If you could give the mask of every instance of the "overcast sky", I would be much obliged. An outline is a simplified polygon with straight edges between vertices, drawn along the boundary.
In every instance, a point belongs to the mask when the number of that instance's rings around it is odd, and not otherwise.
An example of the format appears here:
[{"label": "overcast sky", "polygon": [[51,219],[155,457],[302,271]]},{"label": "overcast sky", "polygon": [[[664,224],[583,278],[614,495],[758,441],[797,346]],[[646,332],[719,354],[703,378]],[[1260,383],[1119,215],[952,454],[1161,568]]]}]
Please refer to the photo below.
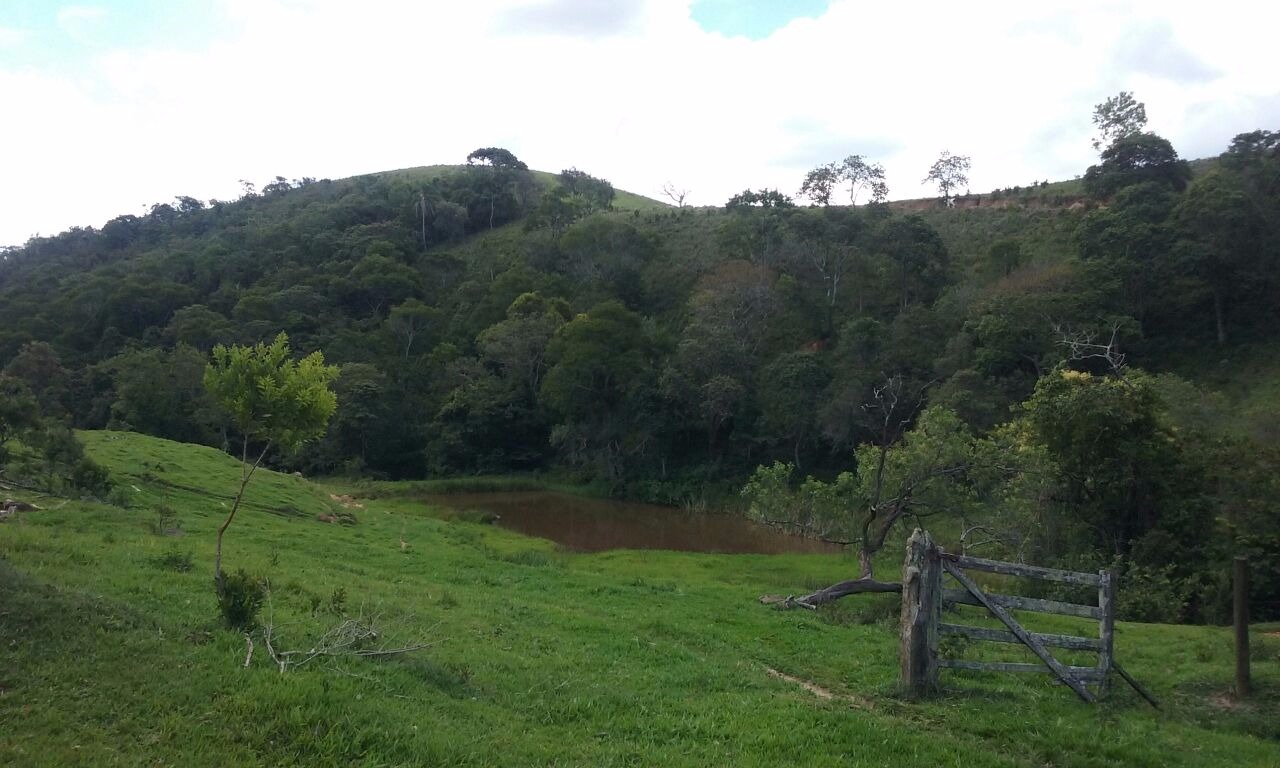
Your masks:
[{"label": "overcast sky", "polygon": [[1280,2],[870,2],[863,0],[468,0],[124,0],[61,6],[54,0],[0,0],[0,245],[78,225],[92,226],[178,195],[232,200],[243,177],[260,185],[274,176],[335,178],[402,167],[461,162],[477,146],[504,146],[537,169],[556,171],[573,164],[622,188],[657,198],[666,181],[687,189],[694,204],[718,204],[744,188],[776,187],[793,195],[808,168],[855,153],[884,164],[894,199],[929,194],[920,181],[940,150],[972,156],[972,191],[1075,177],[1097,158],[1090,146],[1092,105],[1124,89],[1146,104],[1151,129],[1169,138],[1185,158],[1217,155],[1237,132],[1280,128],[1280,84],[1273,43],[1280,21]]}]

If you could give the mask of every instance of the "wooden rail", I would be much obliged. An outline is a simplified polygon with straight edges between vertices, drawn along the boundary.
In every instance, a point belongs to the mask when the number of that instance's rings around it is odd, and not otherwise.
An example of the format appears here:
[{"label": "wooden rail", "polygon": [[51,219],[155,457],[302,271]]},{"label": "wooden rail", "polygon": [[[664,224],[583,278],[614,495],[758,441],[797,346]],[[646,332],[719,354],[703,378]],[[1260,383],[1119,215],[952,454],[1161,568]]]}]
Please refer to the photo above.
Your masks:
[{"label": "wooden rail", "polygon": [[[1104,616],[1102,608],[1051,600],[1018,596],[987,593],[986,597],[992,602],[1004,608],[1018,610],[1073,616],[1097,620],[1101,620]],[[984,604],[965,589],[943,589],[943,602],[980,606]]]},{"label": "wooden rail", "polygon": [[[901,629],[902,682],[908,693],[919,696],[937,689],[939,669],[1024,673],[1029,672],[1052,673],[1086,702],[1095,702],[1096,696],[1086,685],[1096,684],[1098,696],[1106,692],[1111,671],[1115,670],[1155,707],[1157,701],[1114,661],[1115,582],[1111,572],[1086,573],[977,558],[947,552],[935,545],[928,533],[917,529],[909,540],[903,570],[903,599]],[[1097,588],[1097,606],[986,592],[966,574],[969,570]],[[963,636],[977,641],[1024,645],[1041,661],[1037,663],[939,659],[937,638],[942,634]],[[1026,611],[1064,615],[1096,620],[1099,624],[1098,638],[1028,632],[1009,611]],[[979,605],[1005,626],[1001,629],[941,622],[942,604]],[[1047,649],[1053,648],[1097,653],[1097,666],[1064,665]],[[959,583],[960,589],[941,587],[944,573]]]},{"label": "wooden rail", "polygon": [[995,561],[939,551],[940,558],[968,570],[973,570],[1087,586],[1099,586],[1104,578],[1101,574],[1068,571],[1008,562]]},{"label": "wooden rail", "polygon": [[[943,634],[961,635],[976,640],[1013,644],[1021,644],[1021,640],[1011,631],[964,625],[941,623],[938,630]],[[1064,635],[1035,633],[1027,633],[1043,645],[1073,650],[1098,651],[1103,650],[1103,640]]]}]

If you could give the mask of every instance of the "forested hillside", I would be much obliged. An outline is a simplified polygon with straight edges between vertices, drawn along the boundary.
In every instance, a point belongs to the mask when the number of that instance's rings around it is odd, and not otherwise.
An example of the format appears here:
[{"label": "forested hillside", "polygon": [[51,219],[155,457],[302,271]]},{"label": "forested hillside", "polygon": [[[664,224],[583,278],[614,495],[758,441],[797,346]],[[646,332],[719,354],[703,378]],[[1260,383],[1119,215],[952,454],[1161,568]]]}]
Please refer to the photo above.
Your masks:
[{"label": "forested hillside", "polygon": [[[326,437],[288,460],[288,470],[394,478],[552,470],[603,483],[619,494],[675,503],[736,491],[759,467],[782,466],[792,482],[809,473],[840,500],[839,472],[868,470],[879,448],[928,444],[939,429],[1006,457],[1035,454],[1040,480],[993,488],[968,461],[960,494],[992,511],[1039,559],[1088,565],[1123,558],[1152,597],[1149,618],[1221,619],[1225,586],[1214,568],[1242,549],[1280,572],[1274,499],[1280,403],[1249,396],[1267,385],[1280,315],[1280,134],[1261,131],[1237,137],[1215,165],[1195,175],[1164,140],[1142,132],[1116,139],[1080,185],[1087,201],[1064,206],[1012,191],[995,204],[901,212],[886,204],[797,206],[778,192],[743,193],[723,208],[670,207],[622,193],[587,173],[537,174],[499,147],[477,150],[464,166],[417,169],[338,180],[277,180],[232,202],[181,198],[94,228],[78,228],[7,251],[0,266],[0,364],[12,402],[28,397],[44,417],[222,447],[229,438],[200,381],[213,345],[254,342],[286,332],[293,348],[339,365],[338,410]],[[1266,610],[1280,611],[1278,577],[1263,576],[1256,587]],[[928,513],[923,490],[902,514]],[[937,413],[931,433],[916,429],[920,413]],[[818,532],[811,519],[788,522]]]}]

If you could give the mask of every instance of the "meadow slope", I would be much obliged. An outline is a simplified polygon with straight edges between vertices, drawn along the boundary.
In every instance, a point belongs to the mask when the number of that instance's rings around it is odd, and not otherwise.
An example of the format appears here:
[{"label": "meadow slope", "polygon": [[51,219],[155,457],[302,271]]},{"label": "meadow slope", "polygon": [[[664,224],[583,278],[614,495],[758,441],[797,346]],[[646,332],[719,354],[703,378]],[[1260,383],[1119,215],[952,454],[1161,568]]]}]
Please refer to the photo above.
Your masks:
[{"label": "meadow slope", "polygon": [[[402,498],[365,499],[343,509],[342,489],[265,471],[250,484],[249,505],[227,534],[226,562],[269,578],[272,598],[265,612],[285,647],[301,648],[342,615],[377,615],[389,642],[433,642],[427,650],[383,659],[343,659],[279,673],[259,644],[247,668],[245,638],[217,625],[211,582],[213,534],[238,474],[237,462],[214,450],[121,432],[82,433],[91,455],[108,466],[131,499],[127,509],[88,501],[37,500],[43,508],[0,526],[0,760],[5,765],[483,765],[1206,766],[1280,765],[1280,639],[1258,627],[1255,639],[1257,698],[1244,705],[1230,700],[1231,637],[1220,628],[1120,624],[1117,656],[1165,702],[1154,712],[1127,690],[1115,690],[1103,705],[1091,708],[1045,678],[944,675],[945,693],[927,702],[909,703],[896,694],[897,649],[893,598],[851,599],[827,612],[773,611],[755,602],[760,593],[797,591],[846,576],[851,563],[840,555],[734,556],[640,551],[574,554],[488,526],[438,518],[425,506]],[[156,531],[156,505],[174,508],[183,535]],[[317,514],[353,512],[356,525],[318,522]],[[821,687],[827,699],[769,670]],[[896,547],[882,567],[891,574]]]}]

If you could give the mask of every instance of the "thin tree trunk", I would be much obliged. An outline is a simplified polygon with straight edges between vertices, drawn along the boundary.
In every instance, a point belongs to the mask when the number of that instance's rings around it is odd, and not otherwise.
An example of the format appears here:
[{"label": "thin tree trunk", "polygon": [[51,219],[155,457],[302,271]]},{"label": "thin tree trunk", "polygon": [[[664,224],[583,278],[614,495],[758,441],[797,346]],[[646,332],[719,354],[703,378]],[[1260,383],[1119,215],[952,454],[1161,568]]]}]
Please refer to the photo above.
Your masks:
[{"label": "thin tree trunk", "polygon": [[860,579],[872,579],[873,575],[872,552],[869,551],[867,546],[864,542],[859,548],[858,553],[858,558],[860,570]]},{"label": "thin tree trunk", "polygon": [[1215,288],[1213,291],[1213,299],[1216,325],[1217,341],[1218,345],[1225,345],[1227,341],[1227,337],[1224,314],[1224,309],[1220,290]]},{"label": "thin tree trunk", "polygon": [[250,466],[247,461],[247,451],[248,437],[244,436],[242,444],[242,478],[231,509],[226,519],[217,532],[215,552],[215,583],[219,595],[224,594],[225,582],[222,566],[222,543],[225,532],[233,520],[241,503],[245,489],[249,480],[260,464],[270,446],[269,440],[255,462]]}]

